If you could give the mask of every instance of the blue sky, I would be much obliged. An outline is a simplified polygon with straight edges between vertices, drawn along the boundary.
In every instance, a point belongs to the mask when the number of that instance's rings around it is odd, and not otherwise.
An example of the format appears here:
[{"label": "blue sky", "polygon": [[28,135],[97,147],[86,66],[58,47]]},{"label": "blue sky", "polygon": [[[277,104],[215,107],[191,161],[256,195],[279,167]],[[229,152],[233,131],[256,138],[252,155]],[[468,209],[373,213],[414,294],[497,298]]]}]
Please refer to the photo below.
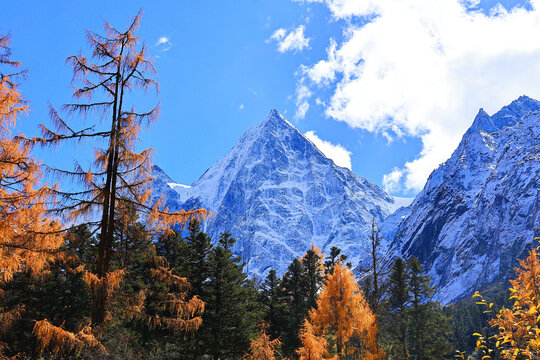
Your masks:
[{"label": "blue sky", "polygon": [[[276,108],[302,132],[313,131],[321,139],[350,151],[350,161],[354,172],[387,189],[394,195],[409,196],[417,192],[432,169],[447,158],[481,106],[491,113],[523,93],[539,97],[540,70],[536,69],[523,80],[512,72],[520,63],[521,71],[539,61],[539,45],[518,47],[510,40],[499,42],[500,34],[509,34],[524,41],[520,33],[536,32],[539,22],[534,2],[504,1],[505,12],[495,1],[421,0],[400,0],[405,14],[402,24],[386,25],[385,19],[392,19],[395,0],[364,0],[367,7],[377,4],[375,9],[361,8],[358,0],[296,1],[284,0],[176,1],[97,1],[92,2],[30,1],[6,1],[0,16],[0,32],[11,32],[14,57],[22,62],[29,72],[21,89],[33,108],[22,120],[19,130],[30,136],[38,134],[37,123],[48,123],[47,102],[57,106],[70,101],[71,70],[65,64],[66,57],[81,52],[88,55],[84,30],[101,32],[103,19],[122,29],[142,7],[144,13],[138,34],[147,44],[157,70],[160,94],[137,97],[138,104],[145,106],[161,101],[161,118],[142,136],[141,147],[155,148],[154,161],[178,182],[190,184],[218,159],[225,155],[244,132],[265,118],[272,107]],[[37,156],[47,163],[70,168],[75,158],[85,164],[92,149],[89,144],[56,151],[38,151]],[[414,26],[433,21],[428,30],[443,49],[424,53],[422,32]],[[456,11],[445,26],[432,4],[438,2]],[[471,36],[458,33],[459,24],[466,24],[486,47],[463,41]],[[400,33],[406,34],[408,42],[403,50],[404,65],[384,58],[400,59],[402,54],[396,52],[402,42],[392,45]],[[461,77],[467,81],[467,93],[455,84],[443,85]],[[502,91],[500,87],[506,78],[498,79],[500,73],[516,81]],[[447,76],[436,84],[431,81],[439,71]],[[387,67],[375,67],[373,79],[369,75],[374,61]],[[301,36],[286,43],[287,36],[297,34],[301,26]],[[407,63],[408,55],[415,50],[419,56]],[[304,103],[310,107],[304,115],[301,110]],[[432,101],[431,94],[445,101]],[[402,86],[404,91],[392,93]],[[412,74],[412,80],[402,74]]]}]

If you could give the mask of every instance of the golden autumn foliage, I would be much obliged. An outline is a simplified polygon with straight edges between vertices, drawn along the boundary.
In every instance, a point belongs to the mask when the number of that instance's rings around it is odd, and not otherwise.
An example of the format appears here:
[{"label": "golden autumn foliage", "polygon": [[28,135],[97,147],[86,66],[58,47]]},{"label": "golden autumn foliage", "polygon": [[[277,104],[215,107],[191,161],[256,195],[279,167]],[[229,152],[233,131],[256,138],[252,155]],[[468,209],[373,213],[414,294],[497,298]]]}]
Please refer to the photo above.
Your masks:
[{"label": "golden autumn foliage", "polygon": [[79,332],[75,333],[65,330],[60,327],[53,325],[46,319],[35,322],[34,333],[39,343],[39,350],[42,352],[46,350],[49,350],[55,353],[66,353],[84,347],[97,347],[106,353],[106,350],[96,338],[93,333],[92,329],[89,325],[83,326]]},{"label": "golden autumn foliage", "polygon": [[[61,258],[61,253],[58,251],[63,242],[59,223],[48,217],[47,205],[54,200],[52,190],[46,186],[40,187],[41,173],[38,163],[31,157],[29,145],[17,137],[13,137],[10,130],[17,122],[20,116],[28,111],[29,107],[17,88],[17,79],[23,76],[23,72],[5,72],[18,68],[20,64],[10,58],[9,37],[0,34],[0,283],[10,282],[16,273],[27,272],[34,276],[39,275],[46,271],[50,262]],[[19,305],[12,307],[4,305],[4,291],[0,295],[0,333],[3,335],[9,332],[25,311],[24,306]],[[7,344],[0,342],[0,356],[2,356]]]},{"label": "golden autumn foliage", "polygon": [[[477,337],[476,352],[484,359],[505,359],[518,360],[525,359],[529,360],[540,359],[540,261],[539,247],[530,251],[527,258],[519,261],[520,266],[516,270],[517,277],[509,282],[513,285],[510,289],[511,294],[510,299],[514,301],[511,309],[502,308],[489,323],[497,332],[491,339],[495,344],[494,348],[489,348],[485,337],[478,333],[472,334]],[[476,303],[486,307],[486,312],[492,312],[493,303],[487,303],[477,291],[474,296],[479,299]],[[455,357],[464,359],[465,355],[461,353]]]},{"label": "golden autumn foliage", "polygon": [[[164,231],[171,225],[184,224],[193,217],[204,218],[209,214],[203,209],[188,211],[170,212],[163,206],[163,199],[152,199],[150,184],[152,180],[150,159],[153,149],[147,149],[140,152],[134,150],[141,128],[157,120],[160,105],[145,112],[138,112],[127,104],[134,90],[141,89],[145,92],[152,88],[158,89],[158,83],[148,76],[155,74],[155,70],[147,55],[146,47],[135,34],[141,17],[140,11],[125,31],[118,30],[105,21],[103,35],[88,31],[87,36],[92,53],[91,57],[80,55],[69,56],[67,63],[73,68],[74,103],[66,104],[61,108],[68,118],[78,115],[82,119],[96,120],[96,125],[78,131],[52,107],[50,111],[55,130],[41,124],[43,137],[29,140],[30,144],[57,145],[66,140],[95,140],[103,147],[96,147],[94,164],[88,170],[77,164],[73,171],[51,169],[52,173],[61,176],[66,176],[83,184],[84,189],[77,191],[56,191],[61,201],[55,210],[68,221],[80,225],[82,220],[97,235],[98,251],[91,265],[84,268],[84,279],[92,290],[91,318],[93,328],[102,327],[107,315],[107,308],[113,292],[123,277],[123,270],[113,268],[112,263],[116,256],[118,234],[125,226],[127,208],[144,217],[147,230]],[[105,124],[105,128],[97,129],[98,124]]]},{"label": "golden autumn foliage", "polygon": [[11,135],[10,128],[14,126],[20,116],[28,111],[29,107],[18,90],[16,80],[24,74],[20,73],[7,74],[4,70],[13,69],[21,65],[17,62],[10,59],[9,37],[0,35],[0,197],[0,281],[5,282],[11,280],[14,274],[21,271],[27,271],[33,274],[38,274],[45,270],[49,263],[59,257],[58,249],[62,244],[63,240],[60,234],[60,224],[47,216],[47,205],[54,200],[51,191],[47,186],[38,187],[41,176],[39,165],[30,155],[30,147],[20,139]]},{"label": "golden autumn foliage", "polygon": [[270,336],[266,333],[267,327],[266,323],[261,323],[259,331],[256,338],[252,339],[250,344],[249,353],[243,358],[246,360],[275,360],[278,350],[281,345],[281,341],[279,339],[275,339],[271,340]]},{"label": "golden autumn foliage", "polygon": [[[7,282],[18,272],[27,271],[33,274],[43,273],[51,261],[61,259],[65,253],[59,250],[64,243],[63,234],[72,227],[86,225],[97,238],[97,252],[89,259],[78,259],[74,253],[69,255],[70,271],[80,272],[91,293],[91,319],[74,332],[45,320],[37,321],[33,330],[41,349],[64,354],[83,347],[101,347],[99,340],[106,322],[111,316],[108,310],[111,300],[129,270],[125,262],[117,260],[118,238],[130,226],[128,213],[132,211],[145,217],[147,231],[158,232],[165,231],[173,224],[183,225],[193,217],[203,219],[210,213],[203,209],[188,211],[170,212],[163,205],[163,200],[153,198],[150,190],[152,149],[136,152],[135,147],[142,127],[155,121],[159,113],[159,105],[147,112],[138,112],[127,104],[134,90],[158,89],[158,84],[147,75],[156,73],[147,56],[146,47],[135,34],[141,17],[139,12],[125,31],[120,31],[105,22],[105,35],[88,32],[88,40],[92,53],[90,58],[80,55],[70,56],[66,62],[72,67],[75,103],[63,105],[62,110],[70,118],[76,115],[96,123],[78,131],[51,106],[50,113],[54,129],[41,125],[42,137],[29,139],[21,135],[12,138],[10,130],[20,115],[28,111],[28,106],[18,89],[16,80],[22,73],[7,74],[3,67],[17,68],[20,63],[10,60],[9,37],[0,35],[0,282]],[[131,304],[126,301],[126,316],[143,320],[152,327],[169,328],[178,331],[195,331],[200,326],[204,303],[196,297],[187,299],[188,280],[174,275],[165,265],[156,263],[148,275],[156,281],[164,281],[172,291],[162,294],[153,294],[153,301],[158,298],[162,312],[147,314],[144,310],[147,293],[141,291]],[[77,163],[73,171],[49,168],[51,174],[70,178],[83,185],[82,189],[66,191],[55,187],[38,187],[41,174],[39,164],[29,156],[33,145],[57,145],[66,140],[95,140],[95,163],[86,170]],[[0,329],[6,328],[16,320],[24,309],[0,309]],[[58,221],[53,221],[50,214],[64,223],[63,228]]]},{"label": "golden autumn foliage", "polygon": [[300,332],[300,336],[303,346],[297,350],[300,360],[331,359],[352,359],[375,360],[382,359],[383,353],[378,347],[376,342],[377,332],[376,316],[370,310],[366,300],[359,288],[351,270],[339,263],[335,265],[333,274],[329,274],[317,301],[317,307],[310,310],[308,319],[306,319]]},{"label": "golden autumn foliage", "polygon": [[309,360],[315,360],[332,359],[329,352],[327,348],[328,344],[325,336],[316,335],[314,327],[308,319],[305,319],[302,327],[300,330],[299,337],[303,346],[296,351],[300,359]]}]

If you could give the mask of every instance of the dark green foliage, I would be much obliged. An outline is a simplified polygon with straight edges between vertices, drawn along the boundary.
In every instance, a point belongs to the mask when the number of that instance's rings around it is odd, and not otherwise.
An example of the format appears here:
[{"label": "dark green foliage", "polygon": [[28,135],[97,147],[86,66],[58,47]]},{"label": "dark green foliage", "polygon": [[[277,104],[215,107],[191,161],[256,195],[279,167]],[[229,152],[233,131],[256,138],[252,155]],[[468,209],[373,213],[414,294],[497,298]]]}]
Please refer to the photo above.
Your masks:
[{"label": "dark green foliage", "polygon": [[[1,289],[0,304],[3,312],[17,307],[22,309],[20,319],[13,324],[8,330],[0,334],[1,341],[9,346],[3,354],[12,356],[19,354],[25,354],[29,356],[36,356],[37,343],[32,333],[35,320],[48,319],[57,324],[63,324],[65,329],[73,330],[89,316],[89,292],[83,280],[82,275],[74,270],[75,264],[69,258],[64,261],[52,264],[49,272],[35,279],[26,274],[17,274],[12,281],[2,285]],[[94,250],[90,233],[86,227],[80,227],[75,229],[66,237],[67,241],[64,247],[81,254],[85,254]],[[74,354],[64,354],[69,357]]]},{"label": "dark green foliage", "polygon": [[312,249],[308,250],[302,259],[301,262],[303,269],[304,285],[304,289],[306,300],[306,306],[308,310],[313,307],[315,307],[318,294],[324,280],[324,276],[321,257],[313,247]]},{"label": "dark green foliage", "polygon": [[304,270],[299,259],[295,258],[288,268],[288,271],[284,274],[282,282],[282,287],[285,311],[288,321],[282,341],[283,345],[283,350],[285,354],[289,354],[300,345],[300,341],[298,337],[298,331],[308,311],[304,289]]},{"label": "dark green foliage", "polygon": [[333,273],[333,269],[335,265],[339,260],[343,262],[347,259],[347,255],[341,254],[341,249],[338,248],[334,246],[330,248],[330,254],[327,261],[324,263],[325,267],[325,273],[327,274],[331,274]]},{"label": "dark green foliage", "polygon": [[263,284],[261,285],[260,294],[260,301],[263,307],[264,315],[264,320],[268,327],[268,333],[273,339],[280,337],[283,333],[286,327],[287,319],[284,315],[286,308],[282,298],[281,283],[281,279],[278,278],[276,271],[272,269],[269,273]]},{"label": "dark green foliage", "polygon": [[219,244],[211,250],[209,258],[209,275],[206,287],[206,296],[201,297],[206,303],[206,309],[203,315],[203,324],[199,331],[199,336],[205,337],[207,346],[208,352],[215,359],[238,359],[249,347],[249,340],[257,331],[256,325],[259,318],[258,305],[256,301],[257,294],[253,283],[247,279],[247,275],[243,271],[243,264],[240,257],[235,256],[231,253],[230,248],[236,240],[226,233],[220,235]]},{"label": "dark green foliage", "polygon": [[387,309],[387,320],[381,328],[383,334],[387,335],[387,352],[390,359],[409,359],[409,354],[407,336],[409,326],[408,307],[410,303],[409,287],[408,282],[408,271],[406,263],[402,258],[397,258],[393,264],[388,281],[388,300],[386,305]]},{"label": "dark green foliage", "polygon": [[211,240],[206,233],[202,232],[201,229],[200,223],[196,218],[189,223],[188,230],[188,235],[185,240],[188,246],[188,253],[186,257],[186,264],[187,268],[186,274],[191,284],[191,290],[194,295],[198,295],[204,299],[205,291],[204,285],[209,276],[209,257],[212,249]]},{"label": "dark green foliage", "polygon": [[[496,333],[495,329],[488,325],[488,321],[492,319],[494,313],[485,313],[485,308],[477,304],[472,297],[468,297],[456,303],[448,305],[444,307],[444,313],[453,320],[451,321],[452,331],[450,338],[451,342],[457,350],[470,354],[474,352],[477,338],[472,335],[474,333],[482,333],[488,338]],[[496,314],[501,307],[511,308],[512,306],[508,289],[511,285],[507,282],[500,282],[491,284],[482,293],[487,301],[494,304],[493,309]]]},{"label": "dark green foliage", "polygon": [[440,304],[430,300],[434,290],[430,285],[430,278],[422,272],[422,266],[414,256],[407,262],[400,258],[396,259],[392,266],[387,285],[388,292],[387,297],[380,311],[379,321],[381,330],[381,342],[387,354],[388,359],[404,360],[408,359],[421,360],[443,359],[450,357],[454,348],[449,341],[452,332],[450,319],[445,312]]},{"label": "dark green foliage", "polygon": [[408,261],[409,273],[409,284],[411,307],[409,311],[410,323],[410,348],[411,358],[417,360],[442,359],[445,354],[451,353],[453,349],[448,340],[451,333],[451,326],[449,320],[443,312],[440,304],[429,300],[435,290],[430,285],[430,278],[422,273],[423,267],[415,256]]},{"label": "dark green foliage", "polygon": [[181,358],[194,359],[208,357],[214,359],[238,359],[246,352],[249,347],[250,338],[256,334],[258,322],[262,316],[261,306],[257,301],[258,294],[253,282],[249,280],[243,270],[244,265],[241,258],[232,254],[231,249],[236,241],[229,233],[222,233],[216,246],[212,246],[211,239],[201,229],[199,221],[192,221],[189,225],[187,235],[185,239],[178,233],[161,238],[156,247],[157,254],[165,257],[173,268],[175,273],[189,279],[191,283],[191,294],[200,297],[205,303],[205,311],[202,317],[204,321],[194,337],[184,340],[177,340],[177,346],[183,349]]}]

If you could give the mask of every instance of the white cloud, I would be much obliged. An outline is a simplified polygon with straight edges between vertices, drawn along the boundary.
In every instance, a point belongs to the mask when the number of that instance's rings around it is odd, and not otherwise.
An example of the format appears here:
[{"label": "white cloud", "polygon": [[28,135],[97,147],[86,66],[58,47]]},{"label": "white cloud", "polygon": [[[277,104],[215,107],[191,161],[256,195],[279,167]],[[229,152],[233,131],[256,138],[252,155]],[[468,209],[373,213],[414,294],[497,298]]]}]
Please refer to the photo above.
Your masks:
[{"label": "white cloud", "polygon": [[169,51],[172,46],[172,42],[171,42],[169,37],[165,36],[161,37],[156,41],[156,42],[154,46],[162,46],[162,51]]},{"label": "white cloud", "polygon": [[399,184],[403,176],[404,171],[398,168],[394,168],[390,173],[384,175],[383,178],[383,186],[387,192],[391,193],[395,192],[399,190]]},{"label": "white cloud", "polygon": [[295,115],[295,119],[300,119],[304,118],[309,108],[309,103],[308,101],[312,94],[312,93],[308,87],[304,85],[299,85],[296,89],[296,107],[297,109]]},{"label": "white cloud", "polygon": [[300,25],[294,30],[293,30],[288,33],[285,29],[281,28],[275,31],[271,36],[269,40],[273,40],[277,41],[278,45],[278,51],[282,53],[293,50],[294,52],[301,51],[309,46],[309,38],[304,37],[304,32],[305,28],[304,25]]},{"label": "white cloud", "polygon": [[244,104],[240,104],[239,106],[239,110],[243,110],[244,108]]},{"label": "white cloud", "polygon": [[350,169],[351,169],[351,159],[350,157],[351,153],[340,144],[335,145],[327,141],[322,140],[316,135],[314,131],[309,131],[304,134],[310,141],[314,143],[319,150],[327,157],[333,160],[336,165]]},{"label": "white cloud", "polygon": [[[403,165],[402,169],[395,169],[383,179],[389,189],[417,191],[423,186],[430,172],[449,157],[481,106],[492,113],[524,93],[540,99],[540,42],[537,38],[540,31],[540,0],[530,0],[531,10],[516,8],[509,10],[498,7],[488,14],[468,9],[478,4],[476,0],[325,0],[324,4],[329,8],[334,19],[343,25],[343,41],[330,40],[326,57],[300,69],[297,96],[299,107],[304,115],[312,92],[320,88],[330,89],[331,95],[324,101],[326,115],[354,127],[380,133],[390,138],[403,135],[420,137],[424,147],[416,159]],[[371,18],[369,23],[362,25],[359,19]]]}]

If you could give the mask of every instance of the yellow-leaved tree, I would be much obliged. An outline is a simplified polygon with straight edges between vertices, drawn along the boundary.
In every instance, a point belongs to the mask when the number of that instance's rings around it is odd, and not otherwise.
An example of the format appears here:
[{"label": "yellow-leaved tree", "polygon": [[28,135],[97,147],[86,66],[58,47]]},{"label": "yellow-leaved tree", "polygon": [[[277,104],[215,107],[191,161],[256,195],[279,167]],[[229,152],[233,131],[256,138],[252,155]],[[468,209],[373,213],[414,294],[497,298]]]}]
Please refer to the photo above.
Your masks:
[{"label": "yellow-leaved tree", "polygon": [[383,353],[379,348],[376,341],[377,335],[377,326],[376,317],[371,310],[351,270],[340,262],[335,265],[333,273],[328,275],[324,286],[317,300],[317,308],[312,308],[300,331],[302,346],[297,352],[300,360],[335,359],[352,359],[375,360],[382,359]]},{"label": "yellow-leaved tree", "polygon": [[257,335],[257,337],[251,340],[249,351],[244,357],[245,360],[277,360],[276,355],[278,354],[278,350],[281,345],[281,341],[278,339],[272,339],[267,333],[268,325],[264,322],[260,324],[260,329]]},{"label": "yellow-leaved tree", "polygon": [[0,282],[10,281],[14,274],[20,271],[28,271],[34,274],[39,274],[46,268],[50,261],[54,260],[60,255],[57,251],[63,240],[61,236],[59,223],[47,216],[47,205],[53,200],[52,189],[47,186],[40,186],[41,172],[38,163],[30,156],[30,147],[18,137],[13,137],[10,130],[16,123],[21,115],[27,112],[29,108],[27,103],[18,90],[17,80],[24,76],[24,72],[13,70],[19,67],[20,63],[11,59],[8,36],[0,35]]},{"label": "yellow-leaved tree", "polygon": [[[42,349],[61,350],[56,344],[66,344],[68,349],[81,345],[96,346],[94,341],[84,341],[90,333],[98,338],[111,315],[109,310],[112,298],[129,270],[114,263],[119,247],[118,233],[124,227],[126,210],[144,219],[146,230],[153,233],[165,231],[174,224],[183,225],[192,218],[205,218],[208,213],[204,208],[187,211],[170,212],[163,205],[162,199],[154,199],[151,194],[151,149],[136,152],[135,147],[141,128],[155,121],[159,113],[159,105],[144,111],[137,110],[129,103],[137,103],[133,93],[138,89],[145,91],[153,88],[157,91],[158,83],[150,77],[156,72],[148,57],[146,47],[135,34],[141,17],[140,11],[123,32],[104,22],[104,35],[87,31],[88,42],[92,52],[90,57],[79,55],[70,56],[66,61],[73,68],[74,102],[65,104],[59,112],[51,106],[51,118],[55,126],[51,129],[42,124],[42,138],[27,139],[29,143],[51,146],[56,146],[65,141],[93,141],[96,149],[94,164],[86,169],[77,163],[73,171],[50,168],[51,173],[68,178],[83,185],[81,189],[56,191],[60,200],[53,210],[73,227],[84,224],[96,235],[97,251],[91,259],[77,268],[91,291],[91,315],[87,324],[81,324],[79,333],[75,337],[64,329],[45,320],[37,323],[34,330]],[[133,297],[133,301],[125,303],[125,312],[139,319],[146,319],[148,324],[162,328],[191,331],[199,327],[204,304],[197,298],[190,300],[186,296],[189,283],[187,279],[177,277],[167,268],[164,259],[154,259],[154,270],[148,274],[152,279],[167,284],[172,292],[165,293],[161,302],[168,315],[165,319],[144,313],[147,293],[141,293]],[[71,121],[75,118],[86,121],[85,127],[79,131]]]},{"label": "yellow-leaved tree", "polygon": [[[516,270],[516,278],[510,281],[512,286],[510,290],[513,303],[512,309],[502,308],[489,323],[496,330],[496,334],[490,339],[495,344],[491,349],[486,339],[482,334],[474,333],[477,338],[476,354],[482,359],[505,359],[518,360],[525,359],[529,360],[540,359],[540,262],[539,246],[529,252],[528,257],[519,261],[520,266]],[[477,291],[474,295],[478,299],[477,303],[485,306],[487,312],[492,312],[493,303],[488,303]],[[466,359],[464,353],[459,353],[456,358]],[[473,359],[469,355],[467,359]],[[536,240],[540,240],[537,236]]]},{"label": "yellow-leaved tree", "polygon": [[[10,40],[8,36],[0,34],[0,285],[8,282],[19,272],[28,272],[34,276],[42,274],[51,262],[61,257],[59,249],[63,242],[59,223],[48,217],[47,206],[54,198],[50,187],[40,184],[41,174],[39,164],[31,157],[29,145],[17,137],[13,137],[11,131],[21,116],[28,111],[29,107],[19,91],[17,81],[24,76],[24,71],[18,71],[20,63],[11,59]],[[11,306],[5,303],[4,292],[0,292],[0,336],[6,334],[21,316],[25,309],[22,305]],[[0,342],[0,358],[8,349],[10,344]]]}]

